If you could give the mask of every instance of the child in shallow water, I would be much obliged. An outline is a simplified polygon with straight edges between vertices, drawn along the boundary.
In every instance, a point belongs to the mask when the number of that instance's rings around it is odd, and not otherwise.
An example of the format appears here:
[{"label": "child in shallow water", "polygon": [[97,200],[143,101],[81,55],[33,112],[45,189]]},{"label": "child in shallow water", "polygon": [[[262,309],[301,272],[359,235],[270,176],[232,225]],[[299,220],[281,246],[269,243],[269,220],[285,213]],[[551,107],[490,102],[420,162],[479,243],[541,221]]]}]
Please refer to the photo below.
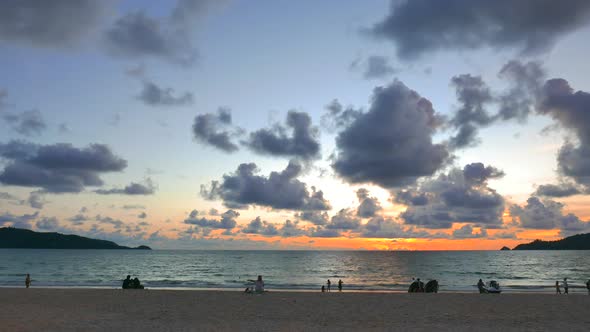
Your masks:
[{"label": "child in shallow water", "polygon": [[26,288],[29,288],[31,283],[31,281],[30,274],[28,274],[26,275],[25,284]]}]

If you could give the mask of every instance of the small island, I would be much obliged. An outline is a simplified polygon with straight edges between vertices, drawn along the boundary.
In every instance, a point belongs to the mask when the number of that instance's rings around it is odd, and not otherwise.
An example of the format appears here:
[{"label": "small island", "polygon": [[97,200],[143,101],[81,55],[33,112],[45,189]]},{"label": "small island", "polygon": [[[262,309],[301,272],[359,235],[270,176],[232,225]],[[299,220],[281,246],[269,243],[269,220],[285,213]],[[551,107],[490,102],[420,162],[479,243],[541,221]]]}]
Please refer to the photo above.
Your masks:
[{"label": "small island", "polygon": [[530,243],[517,245],[513,250],[590,250],[590,232],[585,234],[579,234],[564,238],[560,240],[554,241],[548,241],[536,240]]},{"label": "small island", "polygon": [[121,246],[111,241],[94,239],[75,235],[69,235],[53,232],[43,233],[45,232],[36,232],[31,230],[8,227],[0,228],[0,248],[6,249],[10,248],[15,249],[126,249],[151,250],[151,248],[143,245],[136,248]]},{"label": "small island", "polygon": [[505,246],[504,246],[499,250],[503,251],[507,251],[511,250],[509,247]]}]

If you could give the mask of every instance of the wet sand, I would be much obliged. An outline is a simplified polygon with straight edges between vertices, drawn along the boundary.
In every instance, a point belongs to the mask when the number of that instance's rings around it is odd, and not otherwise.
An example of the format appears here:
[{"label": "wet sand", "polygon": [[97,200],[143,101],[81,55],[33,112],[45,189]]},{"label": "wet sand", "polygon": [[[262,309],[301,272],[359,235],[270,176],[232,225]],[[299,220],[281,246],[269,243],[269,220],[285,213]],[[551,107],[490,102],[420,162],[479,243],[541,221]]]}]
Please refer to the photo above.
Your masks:
[{"label": "wet sand", "polygon": [[590,295],[515,294],[487,295],[455,293],[424,294],[390,293],[347,293],[271,292],[261,295],[244,294],[240,292],[224,291],[132,290],[106,289],[26,289],[0,288],[0,331],[251,331],[316,331],[403,330],[430,331],[434,330],[473,331],[538,331],[542,330],[587,331],[590,326]]}]

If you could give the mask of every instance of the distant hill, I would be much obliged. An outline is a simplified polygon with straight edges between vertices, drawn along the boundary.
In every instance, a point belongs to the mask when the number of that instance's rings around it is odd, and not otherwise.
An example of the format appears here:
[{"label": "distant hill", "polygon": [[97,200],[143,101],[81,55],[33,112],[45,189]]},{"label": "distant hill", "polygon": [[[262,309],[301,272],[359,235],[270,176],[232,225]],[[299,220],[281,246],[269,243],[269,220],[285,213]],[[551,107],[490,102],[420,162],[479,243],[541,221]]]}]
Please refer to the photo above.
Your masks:
[{"label": "distant hill", "polygon": [[536,240],[530,243],[517,245],[513,250],[590,250],[590,232],[585,234],[580,234],[564,238],[560,240],[554,241],[548,241]]},{"label": "distant hill", "polygon": [[511,250],[509,247],[505,246],[500,249],[500,250],[504,251],[509,250]]},{"label": "distant hill", "polygon": [[75,235],[66,235],[54,232],[50,233],[37,232],[29,230],[9,227],[0,228],[0,248],[14,248],[47,249],[138,249],[151,250],[151,248],[144,246],[133,248],[122,246],[110,241],[93,239]]}]

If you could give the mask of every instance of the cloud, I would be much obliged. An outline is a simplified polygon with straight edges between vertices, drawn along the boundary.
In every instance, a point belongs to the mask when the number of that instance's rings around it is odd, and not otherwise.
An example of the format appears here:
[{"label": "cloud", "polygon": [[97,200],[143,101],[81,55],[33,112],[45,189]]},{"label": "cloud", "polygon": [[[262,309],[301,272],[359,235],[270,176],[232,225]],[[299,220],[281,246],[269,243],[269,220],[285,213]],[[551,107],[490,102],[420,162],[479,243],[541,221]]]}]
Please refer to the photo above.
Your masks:
[{"label": "cloud", "polygon": [[54,231],[58,229],[59,228],[59,224],[57,218],[53,217],[44,217],[40,219],[35,224],[37,229],[43,231]]},{"label": "cloud", "polygon": [[145,184],[133,182],[123,188],[103,189],[95,190],[96,193],[103,195],[119,194],[120,195],[151,195],[155,193],[156,187],[150,178],[146,178]]},{"label": "cloud", "polygon": [[71,222],[74,225],[78,226],[91,219],[88,216],[84,215],[81,213],[78,214],[67,219],[67,221]]},{"label": "cloud", "polygon": [[39,217],[39,212],[32,214],[14,215],[10,213],[6,212],[4,214],[0,214],[0,225],[4,226],[8,223],[10,223],[12,227],[18,228],[31,229],[31,222]]},{"label": "cloud", "polygon": [[508,83],[508,88],[503,91],[492,91],[480,76],[473,76],[469,74],[458,75],[452,78],[451,83],[455,90],[459,105],[449,123],[457,132],[449,141],[450,148],[457,149],[474,146],[479,143],[478,132],[479,128],[486,127],[500,121],[507,121],[515,119],[521,122],[525,121],[533,110],[536,101],[540,94],[545,72],[540,62],[532,61],[525,63],[516,60],[512,60],[505,64],[498,74],[499,78]]},{"label": "cloud", "polygon": [[69,192],[80,192],[87,186],[101,186],[103,182],[100,177],[101,173],[118,172],[126,168],[127,164],[126,160],[114,155],[108,146],[100,144],[92,144],[85,148],[78,148],[66,143],[61,143],[49,145],[41,145],[20,141],[11,141],[7,143],[0,143],[0,158],[6,162],[4,168],[0,173],[0,184],[28,187],[36,187],[48,192],[58,193]]},{"label": "cloud", "polygon": [[540,53],[549,50],[560,37],[590,23],[590,3],[584,0],[576,0],[561,3],[550,0],[523,0],[515,2],[508,0],[489,1],[485,0],[451,0],[447,1],[425,0],[414,0],[412,1],[392,1],[388,15],[370,29],[370,33],[376,37],[386,39],[396,43],[398,57],[407,60],[416,59],[425,54],[440,50],[470,50],[485,47],[496,49],[514,49],[526,54]]},{"label": "cloud", "polygon": [[363,112],[352,107],[344,107],[336,98],[334,100],[324,107],[328,112],[322,116],[321,121],[322,126],[330,132],[334,132],[338,128],[347,127],[350,123],[358,118]]},{"label": "cloud", "polygon": [[329,223],[324,227],[327,229],[332,229],[341,231],[344,230],[358,230],[361,224],[361,221],[352,210],[342,209],[336,213],[331,219]]},{"label": "cloud", "polygon": [[163,88],[151,81],[144,81],[142,90],[140,94],[137,98],[147,105],[150,106],[178,106],[191,105],[193,102],[193,94],[189,92],[185,92],[182,94],[176,95],[175,91],[171,88]]},{"label": "cloud", "polygon": [[578,184],[586,186],[590,186],[590,111],[590,93],[583,91],[574,91],[566,80],[560,78],[548,80],[543,87],[543,94],[540,102],[538,108],[539,113],[549,115],[559,123],[562,127],[573,131],[576,141],[566,141],[559,151],[557,156],[558,166],[558,171],[561,175],[572,179]]},{"label": "cloud", "polygon": [[46,130],[47,126],[43,118],[41,113],[37,110],[31,110],[29,111],[25,111],[21,113],[5,113],[2,117],[7,124],[11,126],[14,131],[24,136],[39,136]]},{"label": "cloud", "polygon": [[410,206],[423,206],[429,204],[429,193],[419,192],[412,190],[400,190],[394,195],[393,200],[395,202]]},{"label": "cloud", "polygon": [[539,185],[534,194],[534,195],[538,196],[553,197],[566,197],[580,194],[582,193],[579,188],[574,185],[570,183],[561,183],[556,185],[554,184]]},{"label": "cloud", "polygon": [[258,234],[266,236],[275,236],[279,235],[279,231],[275,225],[267,222],[268,221],[262,221],[260,217],[257,217],[249,223],[246,227],[242,229],[242,232],[248,234]]},{"label": "cloud", "polygon": [[147,218],[147,213],[143,212],[141,212],[137,217],[141,219],[143,219]]},{"label": "cloud", "polygon": [[356,193],[360,203],[356,211],[358,216],[363,218],[374,217],[378,211],[383,210],[377,198],[369,196],[368,190],[364,188],[360,188],[362,189],[358,189]]},{"label": "cloud", "polygon": [[336,137],[336,151],[332,165],[337,174],[351,183],[372,183],[388,188],[404,186],[415,182],[418,178],[431,175],[443,166],[449,156],[447,149],[442,144],[433,144],[432,136],[440,123],[440,119],[435,113],[430,102],[405,86],[402,82],[396,80],[388,86],[374,88],[372,103],[368,111],[360,113]]},{"label": "cloud", "polygon": [[478,232],[474,230],[472,225],[468,224],[466,224],[458,229],[454,230],[452,234],[453,238],[457,239],[478,238],[483,238],[488,237],[487,230],[482,228]]},{"label": "cloud", "polygon": [[255,163],[242,163],[234,173],[224,175],[222,182],[212,181],[211,187],[201,186],[201,194],[204,198],[212,200],[221,199],[226,206],[234,208],[244,208],[249,205],[265,206],[275,209],[281,209],[318,211],[331,209],[330,203],[323,197],[323,191],[317,191],[313,186],[309,192],[306,184],[296,179],[302,173],[302,165],[292,160],[283,172],[271,172],[268,177],[256,175],[258,170]]},{"label": "cloud", "polygon": [[24,200],[22,200],[18,197],[11,194],[7,192],[0,192],[0,200],[4,200],[13,203],[11,204],[22,205],[24,204]]},{"label": "cloud", "polygon": [[368,220],[367,224],[362,225],[360,232],[360,236],[366,238],[444,238],[449,237],[445,234],[439,233],[432,234],[425,231],[418,231],[413,227],[408,227],[390,218],[386,218],[382,216],[376,216]]},{"label": "cloud", "polygon": [[197,226],[202,228],[215,229],[221,229],[230,230],[236,227],[237,223],[235,219],[240,215],[238,212],[230,209],[225,212],[221,216],[220,220],[207,219],[203,217],[199,218],[197,210],[194,210],[190,213],[188,218],[184,220],[184,223]]},{"label": "cloud", "polygon": [[363,73],[363,77],[366,79],[376,79],[385,78],[389,77],[398,71],[390,64],[390,60],[387,56],[371,55],[362,62],[361,59],[357,59],[351,63],[350,68],[352,70],[362,67]]},{"label": "cloud", "polygon": [[33,208],[38,209],[42,209],[45,203],[46,203],[43,197],[42,193],[34,191],[30,193],[28,200],[29,205]]},{"label": "cloud", "polygon": [[170,63],[186,66],[192,66],[198,57],[198,53],[192,41],[194,40],[192,31],[196,22],[201,21],[203,15],[219,1],[208,0],[202,1],[188,0],[179,0],[169,16],[158,18],[149,17],[144,11],[132,11],[118,18],[114,23],[104,34],[105,44],[110,53],[117,56],[129,58],[155,58],[164,60]]},{"label": "cloud", "polygon": [[85,41],[100,25],[114,2],[110,1],[78,0],[79,1],[62,0],[44,1],[28,0],[10,1],[0,1],[0,40],[28,45],[36,47],[61,48],[69,48]]},{"label": "cloud", "polygon": [[329,220],[329,216],[328,216],[327,212],[315,211],[303,211],[301,212],[296,214],[296,217],[300,219],[301,220],[308,221],[315,225],[319,225],[318,226],[327,224]]},{"label": "cloud", "polygon": [[[319,131],[317,127],[312,126],[310,116],[304,112],[299,112],[291,110],[287,113],[286,126],[276,124],[272,129],[261,129],[250,133],[248,139],[243,143],[255,152],[261,154],[275,156],[283,156],[299,158],[306,160],[313,159],[320,157],[320,144],[318,138]],[[291,135],[286,134],[291,129]]]},{"label": "cloud", "polygon": [[566,236],[578,233],[590,232],[590,222],[585,222],[581,220],[574,214],[564,214],[563,210],[564,204],[549,199],[541,201],[539,198],[533,196],[528,199],[526,205],[522,206],[514,204],[510,207],[510,213],[513,219],[513,223],[523,228],[532,229],[553,229],[558,228],[563,236]]},{"label": "cloud", "polygon": [[[231,110],[226,108],[219,108],[216,114],[208,114],[196,115],[192,128],[194,139],[199,142],[205,144],[210,145],[225,152],[231,153],[239,150],[238,144],[232,142],[232,138],[240,135],[244,131],[239,128],[231,128],[232,121]],[[224,128],[230,127],[229,131]]]},{"label": "cloud", "polygon": [[435,178],[423,181],[418,188],[413,188],[410,193],[404,192],[395,200],[412,203],[413,198],[425,196],[425,200],[419,199],[419,204],[410,204],[405,212],[400,215],[406,224],[411,224],[427,228],[440,229],[449,228],[456,222],[471,223],[481,227],[496,228],[502,226],[502,216],[504,209],[504,198],[493,189],[488,187],[488,180],[501,177],[505,174],[496,168],[489,166],[485,166],[481,163],[467,164],[463,169],[454,168],[450,170],[448,174],[442,174]]}]

